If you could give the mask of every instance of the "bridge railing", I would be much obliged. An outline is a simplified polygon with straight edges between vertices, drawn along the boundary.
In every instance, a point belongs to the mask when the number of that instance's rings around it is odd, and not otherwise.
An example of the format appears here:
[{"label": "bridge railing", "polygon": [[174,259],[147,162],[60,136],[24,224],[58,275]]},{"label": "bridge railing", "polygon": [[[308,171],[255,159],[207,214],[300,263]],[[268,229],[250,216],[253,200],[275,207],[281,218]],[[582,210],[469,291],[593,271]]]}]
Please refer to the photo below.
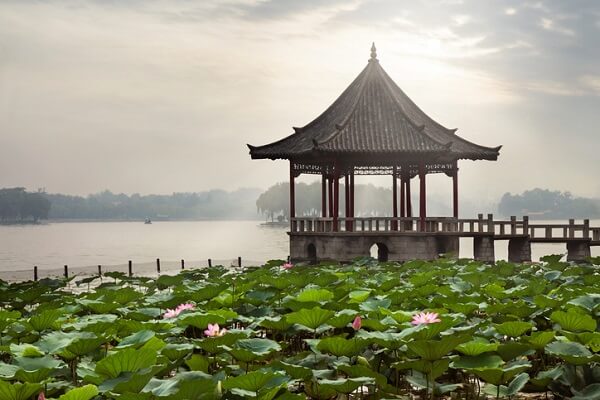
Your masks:
[{"label": "bridge railing", "polygon": [[518,220],[514,215],[507,220],[494,220],[493,215],[489,214],[484,218],[483,214],[479,214],[475,219],[460,219],[449,217],[430,217],[422,221],[417,217],[356,217],[352,218],[340,217],[336,219],[331,217],[303,217],[293,218],[291,222],[291,232],[319,233],[336,232],[414,232],[437,233],[454,233],[467,236],[474,236],[480,234],[493,234],[498,238],[520,236],[528,236],[534,240],[545,240],[552,241],[572,239],[590,239],[595,242],[600,242],[600,227],[590,227],[589,219],[584,219],[582,223],[575,223],[575,219],[570,219],[567,224],[530,223],[527,215]]},{"label": "bridge railing", "polygon": [[298,232],[322,233],[331,232],[417,232],[438,233],[442,232],[474,234],[494,232],[495,226],[491,213],[486,220],[480,214],[477,219],[460,219],[449,217],[428,217],[422,222],[420,218],[416,217],[356,217],[352,218],[340,217],[336,219],[329,217],[306,217],[292,218],[291,225],[291,232]]},{"label": "bridge railing", "polygon": [[531,239],[555,239],[559,240],[566,239],[573,239],[578,238],[585,239],[600,240],[600,228],[590,228],[590,224],[588,219],[584,219],[582,224],[576,224],[574,219],[570,219],[568,224],[533,224],[529,225],[529,234]]}]

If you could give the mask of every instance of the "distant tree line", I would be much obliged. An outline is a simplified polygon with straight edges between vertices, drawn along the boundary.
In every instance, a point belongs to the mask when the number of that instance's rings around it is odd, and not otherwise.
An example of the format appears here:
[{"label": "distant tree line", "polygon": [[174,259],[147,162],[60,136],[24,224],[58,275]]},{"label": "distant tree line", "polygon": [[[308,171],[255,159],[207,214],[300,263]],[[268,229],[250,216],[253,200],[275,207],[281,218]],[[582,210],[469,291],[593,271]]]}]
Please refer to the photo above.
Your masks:
[{"label": "distant tree line", "polygon": [[163,195],[117,194],[107,191],[89,195],[85,197],[60,194],[48,194],[44,195],[52,204],[49,214],[49,218],[56,219],[115,219],[119,220],[162,219],[257,219],[255,201],[261,189],[239,189],[232,192],[221,190],[213,190],[197,193],[174,193],[170,195]]},{"label": "distant tree line", "polygon": [[505,216],[518,215],[527,215],[534,217],[548,219],[587,218],[596,218],[600,217],[600,200],[580,197],[575,197],[569,192],[554,191],[536,188],[535,189],[526,191],[521,194],[517,194],[505,193],[502,197],[498,206],[498,211]]},{"label": "distant tree line", "polygon": [[27,192],[23,187],[7,188],[0,189],[0,220],[4,223],[33,222],[37,222],[41,219],[47,219],[51,204],[44,193],[40,191],[36,192]]},{"label": "distant tree line", "polygon": [[[379,216],[390,215],[392,208],[392,192],[390,188],[377,187],[371,184],[355,184],[355,216]],[[287,220],[289,216],[289,182],[281,182],[272,186],[260,195],[256,202],[257,210],[272,221],[277,218]],[[300,182],[295,185],[296,200],[295,211],[297,216],[321,216],[322,199],[320,182],[306,183]],[[345,207],[344,185],[342,184],[339,189],[340,197],[339,213],[343,215]]]}]

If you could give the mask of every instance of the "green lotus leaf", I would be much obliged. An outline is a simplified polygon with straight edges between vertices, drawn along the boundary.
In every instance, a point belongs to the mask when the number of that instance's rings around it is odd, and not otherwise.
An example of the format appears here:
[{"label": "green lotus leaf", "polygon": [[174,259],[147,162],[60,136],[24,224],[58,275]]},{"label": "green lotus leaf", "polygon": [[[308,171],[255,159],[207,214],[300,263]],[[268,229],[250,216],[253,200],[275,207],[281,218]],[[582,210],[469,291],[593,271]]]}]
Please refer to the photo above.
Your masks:
[{"label": "green lotus leaf", "polygon": [[161,308],[148,307],[146,308],[138,308],[132,311],[126,313],[128,319],[132,319],[138,321],[148,321],[157,318],[161,315]]},{"label": "green lotus leaf", "polygon": [[158,398],[179,399],[190,399],[213,398],[211,395],[216,395],[217,387],[217,382],[212,380],[212,376],[198,371],[191,372],[183,372],[176,374],[173,378],[165,379],[151,379],[147,385],[143,388],[143,392],[150,393]]},{"label": "green lotus leaf", "polygon": [[42,391],[43,387],[42,385],[35,383],[13,383],[2,381],[0,379],[0,399],[5,400],[28,400]]},{"label": "green lotus leaf", "polygon": [[555,338],[555,331],[541,331],[539,332],[532,332],[530,336],[523,336],[522,339],[533,346],[534,348],[539,350],[542,349]]},{"label": "green lotus leaf", "polygon": [[550,319],[554,322],[560,325],[562,329],[573,332],[590,331],[596,331],[597,321],[589,315],[580,312],[574,309],[570,309],[566,312],[562,311],[556,311],[551,314]]},{"label": "green lotus leaf", "polygon": [[[389,325],[385,324],[379,320],[375,319],[365,318],[366,319],[362,319],[362,328],[365,329],[377,331],[384,331],[394,325]],[[392,322],[394,322],[393,320],[392,318]]]},{"label": "green lotus leaf", "polygon": [[121,307],[121,304],[114,301],[107,301],[84,299],[80,299],[76,301],[85,308],[90,310],[96,314],[107,314],[111,313]]},{"label": "green lotus leaf", "polygon": [[18,369],[13,376],[20,381],[32,383],[39,383],[49,377],[52,372],[64,363],[49,356],[45,356],[43,357],[37,357],[33,358],[27,357],[15,357],[14,362]]},{"label": "green lotus leaf", "polygon": [[352,378],[358,378],[363,377],[372,378],[381,388],[387,384],[387,377],[375,371],[369,367],[362,365],[341,365],[337,366],[337,370],[342,372],[348,376]]},{"label": "green lotus leaf", "polygon": [[600,361],[600,355],[594,355],[584,346],[579,343],[573,342],[553,342],[544,347],[547,353],[557,356],[571,364],[578,365],[584,365],[594,361]]},{"label": "green lotus leaf", "polygon": [[261,320],[258,325],[265,328],[280,331],[286,331],[293,325],[287,321],[287,319],[280,316],[277,317],[266,317]]},{"label": "green lotus leaf", "polygon": [[394,368],[401,369],[412,369],[416,371],[422,372],[428,376],[430,380],[434,380],[439,377],[448,370],[449,364],[449,360],[446,358],[438,360],[433,361],[427,360],[411,360],[401,361],[392,365]]},{"label": "green lotus leaf", "polygon": [[300,302],[326,302],[333,299],[335,297],[331,291],[324,289],[306,289],[296,296],[296,300]]},{"label": "green lotus leaf", "polygon": [[223,389],[231,390],[234,389],[241,389],[250,392],[257,393],[261,390],[272,388],[288,380],[285,376],[278,373],[259,371],[253,371],[246,374],[234,377],[227,378],[222,384]]},{"label": "green lotus leaf", "polygon": [[550,297],[546,295],[536,295],[533,299],[535,304],[539,307],[542,308],[553,308],[558,307],[561,303],[561,301],[557,299]]},{"label": "green lotus leaf", "polygon": [[423,359],[432,361],[437,360],[448,354],[460,344],[465,342],[468,340],[467,336],[450,335],[452,336],[446,336],[439,340],[417,340],[406,343],[409,349]]},{"label": "green lotus leaf", "polygon": [[310,330],[316,330],[320,326],[326,323],[331,318],[334,316],[334,312],[329,310],[324,310],[319,307],[315,307],[311,309],[302,309],[298,311],[287,314],[286,318],[289,323],[293,323],[301,325],[305,327]]},{"label": "green lotus leaf", "polygon": [[388,298],[379,296],[374,298],[370,298],[360,304],[360,309],[367,312],[379,311],[380,308],[385,309],[389,309],[392,301]]},{"label": "green lotus leaf", "polygon": [[461,313],[465,315],[469,315],[473,313],[474,311],[479,310],[480,306],[479,304],[473,302],[470,302],[466,303],[453,303],[445,304],[443,305],[454,312]]},{"label": "green lotus leaf", "polygon": [[404,337],[400,333],[386,332],[370,332],[363,330],[357,331],[356,337],[364,339],[372,343],[375,343],[382,347],[387,348],[392,350],[400,348],[404,343]]},{"label": "green lotus leaf", "polygon": [[486,339],[482,338],[475,338],[475,339],[457,346],[456,350],[468,356],[476,356],[483,353],[495,351],[498,347],[498,343],[489,343]]},{"label": "green lotus leaf", "polygon": [[218,296],[222,292],[228,288],[228,285],[224,284],[210,284],[206,286],[188,293],[190,295],[190,299],[198,303],[205,302],[203,301],[209,300]]},{"label": "green lotus leaf", "polygon": [[155,364],[157,355],[156,351],[145,349],[141,349],[137,350],[133,348],[126,348],[126,349],[118,351],[97,362],[95,370],[97,373],[111,378],[116,378],[123,372],[135,372],[141,369],[150,367]]},{"label": "green lotus leaf", "polygon": [[313,375],[313,370],[309,368],[299,365],[289,363],[281,361],[279,361],[273,364],[274,368],[283,370],[289,376],[294,379],[306,380],[310,379]]},{"label": "green lotus leaf", "polygon": [[137,348],[141,347],[151,339],[155,336],[155,332],[150,330],[141,330],[131,335],[126,337],[122,340],[119,343],[116,347],[119,348],[126,348],[128,347]]},{"label": "green lotus leaf", "polygon": [[99,392],[98,393],[98,389],[95,385],[87,385],[69,390],[68,392],[60,396],[58,400],[89,400],[96,396]]},{"label": "green lotus leaf", "polygon": [[167,357],[171,361],[175,361],[185,357],[193,351],[194,347],[192,344],[183,343],[181,344],[170,343],[165,346],[161,349],[161,354]]},{"label": "green lotus leaf", "polygon": [[269,354],[272,352],[281,350],[281,346],[276,342],[269,339],[251,338],[249,339],[242,339],[238,340],[235,344],[236,347],[242,349],[247,350],[258,356],[264,356]]},{"label": "green lotus leaf", "polygon": [[360,303],[368,299],[371,293],[371,290],[352,290],[348,295],[349,299],[349,303]]},{"label": "green lotus leaf", "polygon": [[239,340],[247,337],[247,334],[243,333],[234,333],[230,331],[228,333],[222,336],[216,337],[209,337],[199,340],[194,341],[195,344],[202,349],[212,354],[218,353],[223,351],[221,346],[231,346]]},{"label": "green lotus leaf", "polygon": [[104,393],[109,391],[113,393],[123,394],[124,393],[137,393],[141,391],[145,388],[152,378],[161,368],[157,366],[153,368],[147,368],[141,369],[135,372],[121,372],[118,377],[107,379],[100,383],[98,387],[99,390]]},{"label": "green lotus leaf", "polygon": [[544,389],[552,382],[561,376],[563,372],[562,366],[558,366],[550,370],[542,371],[537,374],[535,378],[531,378],[530,381],[531,383],[539,388]]},{"label": "green lotus leaf", "polygon": [[402,323],[409,322],[411,321],[413,317],[413,313],[408,312],[404,311],[399,311],[393,312],[384,309],[382,312],[385,315],[389,316],[394,319],[397,323]]},{"label": "green lotus leaf", "polygon": [[44,355],[43,348],[34,345],[28,344],[20,344],[10,343],[10,352],[13,356],[18,357],[41,357]]},{"label": "green lotus leaf", "polygon": [[185,364],[193,371],[198,371],[208,373],[208,369],[210,365],[210,361],[206,356],[198,354],[193,354],[189,359],[185,360]]},{"label": "green lotus leaf", "polygon": [[222,326],[226,324],[226,318],[222,317],[222,316],[210,313],[192,312],[191,313],[187,313],[183,316],[177,319],[177,324],[182,327],[191,326],[203,330],[207,328],[209,324],[218,324]]},{"label": "green lotus leaf", "polygon": [[308,396],[308,398],[312,399],[321,400],[326,400],[334,398],[337,394],[336,390],[330,386],[323,386],[319,384],[317,380],[312,380],[314,381],[307,382],[305,386],[305,391]]},{"label": "green lotus leaf", "polygon": [[374,379],[367,377],[363,377],[359,378],[337,379],[335,380],[323,379],[319,381],[319,390],[326,389],[324,390],[331,389],[337,393],[348,394],[353,392],[357,389],[362,386],[369,385],[374,383]]},{"label": "green lotus leaf", "polygon": [[47,329],[54,328],[58,326],[57,320],[62,316],[63,312],[57,309],[50,310],[45,310],[35,314],[29,319],[29,323],[35,331],[41,332]]},{"label": "green lotus leaf", "polygon": [[107,342],[104,338],[98,337],[93,333],[89,332],[80,332],[78,336],[60,352],[61,356],[65,356],[64,350],[76,357],[78,357],[89,354],[98,349],[98,347]]},{"label": "green lotus leaf", "polygon": [[517,394],[525,385],[529,379],[529,375],[526,373],[520,373],[510,382],[508,386],[500,385],[501,386],[491,385],[486,385],[484,388],[484,392],[494,396],[507,397],[509,398]]},{"label": "green lotus leaf", "polygon": [[519,321],[511,321],[496,325],[496,329],[501,335],[505,335],[511,337],[519,337],[525,333],[533,328],[533,324],[529,322]]},{"label": "green lotus leaf", "polygon": [[16,365],[11,364],[7,364],[3,362],[0,362],[0,378],[8,380],[13,379],[16,373],[20,368]]},{"label": "green lotus leaf", "polygon": [[262,290],[254,290],[247,293],[244,298],[248,303],[252,304],[257,306],[261,304],[267,303],[269,299],[270,299],[276,295],[276,293],[272,291]]},{"label": "green lotus leaf", "polygon": [[575,305],[581,307],[590,312],[594,311],[594,309],[600,305],[600,293],[591,293],[586,295],[580,296],[576,298],[569,301],[568,304]]},{"label": "green lotus leaf", "polygon": [[525,361],[516,361],[518,362],[510,363],[503,367],[487,368],[476,368],[468,370],[487,382],[497,386],[508,382],[513,379],[516,375],[526,370],[531,367],[531,364]]},{"label": "green lotus leaf", "polygon": [[451,367],[455,369],[464,369],[469,370],[474,369],[497,368],[501,367],[503,365],[503,361],[501,357],[497,355],[489,354],[478,354],[480,355],[466,356],[462,356],[458,359],[452,362]]},{"label": "green lotus leaf", "polygon": [[496,351],[505,361],[509,361],[521,356],[530,355],[535,353],[533,346],[527,343],[515,342],[507,342],[499,345]]},{"label": "green lotus leaf", "polygon": [[50,354],[60,354],[63,350],[77,339],[86,337],[89,333],[71,332],[54,331],[44,335],[36,344],[41,350]]},{"label": "green lotus leaf", "polygon": [[341,328],[345,327],[354,320],[357,315],[359,315],[356,310],[344,309],[336,312],[335,316],[330,319],[327,324],[332,326],[336,328]]},{"label": "green lotus leaf", "polygon": [[344,356],[349,357],[360,354],[369,343],[363,339],[358,338],[348,339],[338,336],[333,337],[328,337],[320,340],[320,341],[317,345],[317,349],[322,352],[328,353],[338,357]]},{"label": "green lotus leaf", "polygon": [[580,391],[572,389],[574,396],[570,400],[600,400],[600,383],[594,383],[587,386]]}]

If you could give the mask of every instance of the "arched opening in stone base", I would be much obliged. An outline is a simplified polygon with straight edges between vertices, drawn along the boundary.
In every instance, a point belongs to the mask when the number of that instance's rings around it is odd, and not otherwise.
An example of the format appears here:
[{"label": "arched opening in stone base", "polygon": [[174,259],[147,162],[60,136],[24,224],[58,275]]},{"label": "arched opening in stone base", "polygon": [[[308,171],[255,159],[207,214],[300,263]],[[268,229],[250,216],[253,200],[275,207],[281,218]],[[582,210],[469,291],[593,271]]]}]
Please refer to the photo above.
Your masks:
[{"label": "arched opening in stone base", "polygon": [[388,261],[389,254],[389,250],[387,246],[385,244],[381,243],[374,243],[370,248],[370,256],[377,259],[377,260],[381,262],[385,262]]},{"label": "arched opening in stone base", "polygon": [[316,247],[313,243],[309,243],[307,247],[307,257],[310,264],[316,264],[317,262],[317,252]]}]

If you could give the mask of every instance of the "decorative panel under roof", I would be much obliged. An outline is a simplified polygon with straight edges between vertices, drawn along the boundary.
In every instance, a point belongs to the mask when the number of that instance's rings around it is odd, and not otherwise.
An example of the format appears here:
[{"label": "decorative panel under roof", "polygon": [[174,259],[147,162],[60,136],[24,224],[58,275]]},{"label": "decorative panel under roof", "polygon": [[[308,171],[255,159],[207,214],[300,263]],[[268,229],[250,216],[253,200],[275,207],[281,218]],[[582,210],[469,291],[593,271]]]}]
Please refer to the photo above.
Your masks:
[{"label": "decorative panel under roof", "polygon": [[435,122],[416,106],[385,72],[378,62],[373,45],[370,62],[361,73],[330,107],[312,122],[301,128],[294,128],[295,133],[276,142],[258,147],[248,145],[252,159],[271,158],[291,158],[296,159],[308,157],[315,159],[328,154],[343,157],[347,155],[372,155],[383,154],[401,157],[429,156],[434,159],[451,161],[463,158],[497,160],[500,147],[492,148],[477,145],[457,136],[454,130],[450,130]]}]

